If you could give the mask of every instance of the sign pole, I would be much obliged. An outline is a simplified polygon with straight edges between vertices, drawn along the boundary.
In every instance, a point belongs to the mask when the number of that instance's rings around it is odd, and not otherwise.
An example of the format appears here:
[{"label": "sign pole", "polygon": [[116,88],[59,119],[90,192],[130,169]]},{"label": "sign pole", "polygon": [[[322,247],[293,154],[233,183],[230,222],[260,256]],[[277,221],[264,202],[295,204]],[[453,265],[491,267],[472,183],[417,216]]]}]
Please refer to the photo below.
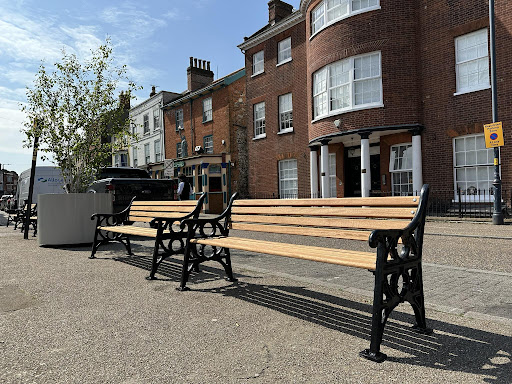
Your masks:
[{"label": "sign pole", "polygon": [[[28,239],[29,226],[30,224],[31,209],[33,194],[33,190],[36,164],[38,148],[39,137],[37,133],[34,139],[33,153],[32,160],[31,173],[30,177],[29,186],[29,192],[28,199],[25,212],[26,216],[25,216],[24,239]],[[37,122],[34,122],[34,125],[37,125]]]},{"label": "sign pole", "polygon": [[[490,49],[491,71],[492,104],[492,113],[493,123],[498,122],[497,84],[496,65],[495,31],[494,0],[489,0],[489,15],[490,37]],[[502,185],[500,177],[500,168],[499,163],[500,153],[500,149],[498,146],[494,148],[494,178],[493,182],[494,190],[494,198],[492,224],[497,225],[503,225],[504,221],[501,203],[502,193]]]}]

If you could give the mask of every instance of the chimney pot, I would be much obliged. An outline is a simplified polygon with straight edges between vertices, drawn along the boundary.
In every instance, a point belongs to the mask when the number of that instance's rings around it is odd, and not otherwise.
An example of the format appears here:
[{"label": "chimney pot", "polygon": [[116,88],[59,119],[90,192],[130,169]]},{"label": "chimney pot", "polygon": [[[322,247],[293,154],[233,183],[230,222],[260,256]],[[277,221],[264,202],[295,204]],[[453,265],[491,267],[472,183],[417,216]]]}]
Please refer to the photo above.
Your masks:
[{"label": "chimney pot", "polygon": [[190,57],[190,67],[194,66],[193,65],[193,57]]},{"label": "chimney pot", "polygon": [[198,59],[196,58],[194,58],[194,67],[197,68],[197,67],[198,63],[197,65]]},{"label": "chimney pot", "polygon": [[207,61],[207,70],[210,71],[210,61]]}]

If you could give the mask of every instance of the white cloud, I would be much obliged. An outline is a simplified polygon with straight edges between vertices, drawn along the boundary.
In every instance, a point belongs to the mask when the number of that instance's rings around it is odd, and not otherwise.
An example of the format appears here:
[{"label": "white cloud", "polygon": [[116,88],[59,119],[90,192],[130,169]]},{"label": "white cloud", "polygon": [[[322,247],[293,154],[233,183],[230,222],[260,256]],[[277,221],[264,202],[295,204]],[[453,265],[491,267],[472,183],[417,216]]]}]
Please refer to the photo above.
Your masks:
[{"label": "white cloud", "polygon": [[73,42],[73,46],[79,57],[89,57],[91,52],[96,49],[102,44],[104,43],[104,40],[99,39],[96,35],[98,32],[98,28],[94,26],[89,26],[82,25],[73,28],[71,27],[61,26],[60,28],[65,34],[71,38]]},{"label": "white cloud", "polygon": [[134,5],[127,4],[120,7],[108,7],[101,12],[100,17],[106,23],[110,24],[118,29],[118,34],[127,36],[131,39],[145,38],[150,36],[159,28],[166,26],[166,22],[164,20],[157,18],[151,16]]}]

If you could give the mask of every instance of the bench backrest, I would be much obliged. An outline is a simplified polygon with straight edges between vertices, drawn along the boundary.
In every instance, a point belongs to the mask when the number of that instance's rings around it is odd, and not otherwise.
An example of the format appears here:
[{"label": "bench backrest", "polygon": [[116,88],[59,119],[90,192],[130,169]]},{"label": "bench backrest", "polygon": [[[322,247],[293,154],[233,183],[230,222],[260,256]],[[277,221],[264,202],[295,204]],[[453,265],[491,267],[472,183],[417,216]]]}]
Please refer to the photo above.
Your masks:
[{"label": "bench backrest", "polygon": [[420,198],[416,196],[401,196],[397,197],[341,198],[315,199],[270,199],[234,200],[231,217],[231,225],[232,229],[277,233],[317,236],[335,238],[366,240],[373,229],[403,229],[410,223],[416,213]]},{"label": "bench backrest", "polygon": [[191,213],[199,202],[196,200],[189,200],[187,201],[133,201],[131,205],[128,220],[135,222],[151,222],[155,217],[168,218],[178,218]]}]

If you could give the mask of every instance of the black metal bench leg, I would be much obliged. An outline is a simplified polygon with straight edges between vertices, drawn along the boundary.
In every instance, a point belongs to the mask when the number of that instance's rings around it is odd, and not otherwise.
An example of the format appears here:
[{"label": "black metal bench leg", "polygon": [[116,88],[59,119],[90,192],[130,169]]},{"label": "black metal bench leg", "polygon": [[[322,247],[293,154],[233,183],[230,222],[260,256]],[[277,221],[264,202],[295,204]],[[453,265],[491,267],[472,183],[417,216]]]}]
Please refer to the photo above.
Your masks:
[{"label": "black metal bench leg", "polygon": [[95,233],[92,247],[91,254],[89,257],[89,259],[93,259],[95,258],[95,254],[97,251],[97,250],[102,243],[102,241],[98,241],[98,236],[99,230],[97,229],[96,228]]},{"label": "black metal bench leg", "polygon": [[195,262],[194,261],[191,265],[190,262],[190,255],[191,251],[190,246],[191,248],[189,241],[187,241],[187,245],[185,248],[183,264],[182,269],[182,273],[181,277],[180,286],[176,289],[180,291],[186,291],[191,289],[187,287],[186,288],[186,284],[190,275],[191,270],[194,266]]},{"label": "black metal bench leg", "polygon": [[232,268],[231,264],[230,251],[229,249],[224,248],[225,256],[225,262],[220,261],[225,270],[227,276],[226,280],[230,282],[234,282],[239,281],[233,275]]},{"label": "black metal bench leg", "polygon": [[151,280],[155,279],[155,275],[158,269],[159,265],[158,259],[159,257],[159,247],[160,249],[159,242],[159,238],[155,239],[155,244],[153,254],[152,262],[152,266],[150,274],[146,279]]},{"label": "black metal bench leg", "polygon": [[384,243],[379,243],[377,247],[377,252],[376,269],[374,273],[375,279],[372,315],[372,322],[370,348],[360,352],[360,356],[372,361],[380,363],[384,361],[388,356],[380,351],[380,347],[382,340],[385,323],[390,311],[388,306],[384,306],[384,284],[387,284],[387,279],[383,272],[382,260],[386,260],[388,252]]},{"label": "black metal bench leg", "polygon": [[417,333],[428,335],[433,333],[433,329],[426,327],[426,319],[424,301],[423,281],[422,274],[422,267],[420,262],[417,267],[411,271],[412,279],[412,284],[413,288],[410,297],[407,298],[407,300],[411,305],[413,309],[415,316],[416,324],[412,327]]},{"label": "black metal bench leg", "polygon": [[129,235],[126,235],[124,239],[126,241],[124,242],[123,243],[127,250],[129,256],[133,256],[132,250],[131,249],[131,245],[129,237]]}]

